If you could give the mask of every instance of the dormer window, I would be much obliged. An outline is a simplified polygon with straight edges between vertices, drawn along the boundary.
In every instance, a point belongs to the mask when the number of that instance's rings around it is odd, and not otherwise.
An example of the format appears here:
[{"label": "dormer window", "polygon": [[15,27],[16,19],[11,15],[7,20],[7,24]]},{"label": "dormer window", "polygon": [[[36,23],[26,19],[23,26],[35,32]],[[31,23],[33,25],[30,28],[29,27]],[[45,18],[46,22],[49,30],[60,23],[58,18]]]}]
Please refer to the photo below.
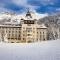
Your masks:
[{"label": "dormer window", "polygon": [[23,18],[20,19],[23,20]]}]

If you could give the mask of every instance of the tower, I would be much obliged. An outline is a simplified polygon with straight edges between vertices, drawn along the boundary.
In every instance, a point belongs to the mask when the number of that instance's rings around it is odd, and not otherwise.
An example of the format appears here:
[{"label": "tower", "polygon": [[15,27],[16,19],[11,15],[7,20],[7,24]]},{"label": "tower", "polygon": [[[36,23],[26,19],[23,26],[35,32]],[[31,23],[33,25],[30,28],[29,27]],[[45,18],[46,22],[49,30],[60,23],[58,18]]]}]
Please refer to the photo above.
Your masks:
[{"label": "tower", "polygon": [[30,10],[28,9],[26,16],[28,18],[32,18]]}]

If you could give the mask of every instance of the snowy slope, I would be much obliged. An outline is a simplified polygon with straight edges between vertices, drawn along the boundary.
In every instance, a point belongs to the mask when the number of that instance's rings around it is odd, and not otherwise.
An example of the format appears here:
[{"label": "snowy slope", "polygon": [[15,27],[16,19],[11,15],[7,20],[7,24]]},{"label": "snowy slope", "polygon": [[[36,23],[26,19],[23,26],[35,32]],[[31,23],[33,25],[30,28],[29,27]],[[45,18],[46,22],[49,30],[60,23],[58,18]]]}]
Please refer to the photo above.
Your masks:
[{"label": "snowy slope", "polygon": [[60,60],[60,40],[52,40],[54,41],[50,40],[52,41],[47,41],[39,43],[28,43],[30,44],[26,43],[24,44],[22,43],[0,43],[0,60]]}]

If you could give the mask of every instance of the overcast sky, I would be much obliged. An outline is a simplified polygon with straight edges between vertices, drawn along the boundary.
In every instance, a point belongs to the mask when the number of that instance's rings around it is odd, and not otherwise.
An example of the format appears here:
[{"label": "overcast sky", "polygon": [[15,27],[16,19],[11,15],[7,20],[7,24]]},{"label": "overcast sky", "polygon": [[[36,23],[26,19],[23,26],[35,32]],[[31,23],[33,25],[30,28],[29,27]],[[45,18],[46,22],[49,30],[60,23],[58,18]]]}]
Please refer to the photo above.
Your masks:
[{"label": "overcast sky", "polygon": [[27,10],[27,8],[30,8],[30,10],[37,11],[35,12],[42,13],[52,13],[59,12],[60,10],[60,0],[0,0],[0,12],[4,11],[4,12],[8,11],[12,12],[21,13]]}]

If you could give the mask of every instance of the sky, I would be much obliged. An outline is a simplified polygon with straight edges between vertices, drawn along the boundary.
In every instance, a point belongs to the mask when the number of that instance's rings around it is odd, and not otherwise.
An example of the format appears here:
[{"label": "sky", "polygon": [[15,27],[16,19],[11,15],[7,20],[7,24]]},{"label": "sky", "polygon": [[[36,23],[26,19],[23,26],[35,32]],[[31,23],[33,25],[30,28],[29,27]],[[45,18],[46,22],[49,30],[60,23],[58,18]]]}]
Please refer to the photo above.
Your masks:
[{"label": "sky", "polygon": [[44,13],[42,14],[47,13],[49,14],[52,13],[60,12],[60,0],[0,0],[0,12],[10,12],[21,13],[25,11],[27,11],[28,7],[31,11],[34,11],[38,13]]}]

